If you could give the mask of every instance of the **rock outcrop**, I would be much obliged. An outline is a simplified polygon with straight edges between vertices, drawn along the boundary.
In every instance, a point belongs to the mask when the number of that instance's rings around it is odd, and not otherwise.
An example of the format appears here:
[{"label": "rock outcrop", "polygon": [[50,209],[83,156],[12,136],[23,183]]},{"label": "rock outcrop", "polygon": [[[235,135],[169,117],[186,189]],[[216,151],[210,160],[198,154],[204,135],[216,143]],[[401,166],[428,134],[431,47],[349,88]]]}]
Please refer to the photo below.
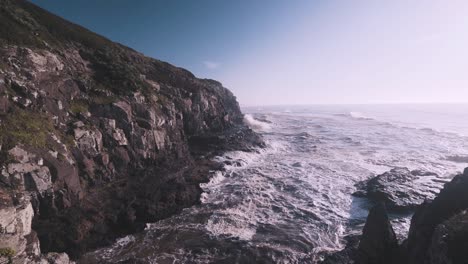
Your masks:
[{"label": "rock outcrop", "polygon": [[356,257],[357,263],[364,264],[388,264],[393,263],[394,259],[393,258],[397,255],[398,243],[396,236],[389,220],[385,205],[381,204],[378,204],[370,210],[360,241]]},{"label": "rock outcrop", "polygon": [[463,174],[455,176],[451,182],[446,184],[441,192],[432,202],[424,204],[418,209],[412,219],[407,244],[407,253],[408,263],[412,264],[419,263],[466,263],[468,254],[466,245],[468,245],[467,226],[468,218],[465,211],[468,210],[468,167]]},{"label": "rock outcrop", "polygon": [[326,258],[324,263],[378,263],[401,264],[461,264],[468,263],[468,176],[468,167],[463,173],[454,177],[451,182],[445,184],[443,188],[433,201],[427,201],[417,207],[416,212],[412,218],[408,238],[398,246],[394,233],[383,208],[374,208],[370,212],[358,246],[355,240],[350,241],[344,250],[330,254]]},{"label": "rock outcrop", "polygon": [[354,263],[359,264],[394,264],[399,254],[398,242],[394,231],[392,227],[384,203],[379,203],[371,209],[367,218],[362,235],[352,235],[345,238],[346,246],[343,250],[327,254],[321,264],[350,264]]},{"label": "rock outcrop", "polygon": [[411,171],[406,168],[395,168],[391,170],[359,184],[358,185],[359,190],[354,194],[355,196],[366,197],[376,202],[383,202],[389,210],[398,211],[412,210],[422,203],[426,200],[432,200],[443,186],[444,181],[440,179],[437,174],[418,170]]},{"label": "rock outcrop", "polygon": [[66,252],[74,259],[83,252],[108,243],[117,237],[139,230],[147,223],[159,220],[199,202],[201,191],[199,183],[208,181],[211,170],[221,167],[210,158],[227,150],[252,150],[263,145],[261,138],[243,124],[243,116],[233,94],[216,81],[197,78],[188,71],[148,57],[53,15],[24,0],[0,0],[0,137],[0,225],[0,247],[8,253],[14,251],[14,260],[18,263],[29,258],[46,263],[68,263],[68,256],[51,252]]}]

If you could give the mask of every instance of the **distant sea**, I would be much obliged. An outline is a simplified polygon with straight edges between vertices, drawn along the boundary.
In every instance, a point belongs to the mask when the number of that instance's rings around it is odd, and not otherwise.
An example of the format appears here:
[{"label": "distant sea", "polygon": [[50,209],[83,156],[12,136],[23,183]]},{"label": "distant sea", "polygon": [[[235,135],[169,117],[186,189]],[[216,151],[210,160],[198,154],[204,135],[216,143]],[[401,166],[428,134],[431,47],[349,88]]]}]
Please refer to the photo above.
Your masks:
[{"label": "distant sea", "polygon": [[[149,224],[143,233],[122,238],[111,247],[100,250],[92,254],[98,259],[113,263],[130,259],[158,263],[315,263],[323,252],[343,248],[343,236],[360,232],[371,204],[366,199],[353,197],[352,193],[356,190],[355,184],[396,167],[424,170],[437,173],[442,180],[447,181],[468,166],[468,105],[458,104],[396,105],[347,105],[254,107],[244,108],[245,122],[265,138],[268,148],[252,153],[232,152],[216,159],[227,164],[225,172],[217,172],[210,182],[202,186],[204,191],[200,205],[184,210],[181,214],[153,224]],[[391,215],[394,226],[400,238],[408,231],[410,214],[402,215]]]}]

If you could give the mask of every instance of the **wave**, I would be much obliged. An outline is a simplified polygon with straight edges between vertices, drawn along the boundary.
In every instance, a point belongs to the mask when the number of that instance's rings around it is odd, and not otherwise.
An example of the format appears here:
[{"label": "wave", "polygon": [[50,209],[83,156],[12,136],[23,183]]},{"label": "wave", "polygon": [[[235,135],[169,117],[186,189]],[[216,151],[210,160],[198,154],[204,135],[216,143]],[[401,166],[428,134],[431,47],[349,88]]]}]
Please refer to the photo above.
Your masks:
[{"label": "wave", "polygon": [[366,116],[364,113],[360,112],[351,111],[350,113],[349,111],[349,116],[353,117],[351,118],[360,119],[369,120],[373,120],[373,118]]},{"label": "wave", "polygon": [[244,114],[244,123],[250,127],[251,129],[259,131],[266,131],[270,130],[271,127],[270,124],[261,121],[256,119],[251,115],[250,114],[246,114],[245,116]]}]

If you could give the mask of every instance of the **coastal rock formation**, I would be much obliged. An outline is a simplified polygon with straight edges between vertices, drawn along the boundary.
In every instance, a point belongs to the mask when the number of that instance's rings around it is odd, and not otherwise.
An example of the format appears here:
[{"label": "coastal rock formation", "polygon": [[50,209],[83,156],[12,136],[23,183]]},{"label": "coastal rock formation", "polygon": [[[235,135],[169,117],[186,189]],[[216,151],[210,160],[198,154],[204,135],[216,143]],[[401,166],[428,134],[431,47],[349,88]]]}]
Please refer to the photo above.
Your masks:
[{"label": "coastal rock formation", "polygon": [[393,259],[396,254],[398,246],[398,242],[396,236],[389,220],[385,206],[382,204],[378,204],[370,210],[359,244],[356,257],[357,263],[364,264],[382,264],[393,263]]},{"label": "coastal rock formation", "polygon": [[468,167],[463,174],[455,176],[451,182],[446,184],[441,192],[432,202],[423,204],[416,212],[412,219],[407,244],[407,251],[408,263],[412,264],[419,263],[466,263],[468,254],[466,245],[468,245],[467,226],[468,218],[466,212],[468,209]]},{"label": "coastal rock formation", "polygon": [[359,184],[358,185],[359,190],[353,195],[357,196],[366,197],[377,202],[383,202],[389,210],[400,211],[414,209],[426,200],[432,200],[441,188],[442,188],[444,181],[438,179],[438,175],[434,173],[417,170],[410,171],[408,168],[395,168],[391,170]]},{"label": "coastal rock formation", "polygon": [[398,245],[385,212],[382,208],[373,208],[369,214],[365,227],[358,246],[356,241],[350,241],[344,250],[330,254],[325,259],[325,263],[380,263],[403,264],[459,264],[467,263],[468,257],[468,167],[463,173],[454,177],[451,182],[445,184],[443,188],[433,201],[427,201],[418,207],[412,219],[408,238]]},{"label": "coastal rock formation", "polygon": [[142,229],[146,223],[159,220],[199,202],[201,191],[199,183],[208,181],[211,170],[221,167],[210,158],[227,150],[253,150],[264,145],[260,137],[243,124],[243,116],[234,95],[217,81],[197,78],[188,71],[148,57],[53,15],[26,1],[0,0],[0,187],[0,249],[17,263],[29,258],[46,263],[68,263],[68,255],[47,252],[66,252],[74,259],[87,250],[110,243],[117,237]]},{"label": "coastal rock formation", "polygon": [[340,251],[327,254],[321,264],[350,264],[354,263],[359,264],[391,264],[395,262],[398,255],[398,242],[394,231],[392,227],[384,203],[379,203],[371,209],[367,218],[362,235],[358,236],[354,235],[346,237],[346,247]]}]

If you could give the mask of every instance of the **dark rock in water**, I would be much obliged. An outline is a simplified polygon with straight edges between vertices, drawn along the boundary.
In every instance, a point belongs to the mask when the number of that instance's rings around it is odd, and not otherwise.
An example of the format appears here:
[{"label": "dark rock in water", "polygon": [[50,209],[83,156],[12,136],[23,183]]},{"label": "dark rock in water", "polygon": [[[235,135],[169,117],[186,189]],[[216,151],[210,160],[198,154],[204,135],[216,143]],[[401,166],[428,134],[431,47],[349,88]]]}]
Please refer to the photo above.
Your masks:
[{"label": "dark rock in water", "polygon": [[26,0],[0,0],[0,225],[7,226],[8,232],[0,232],[0,242],[7,241],[10,248],[16,251],[18,259],[32,261],[47,257],[46,252],[66,252],[75,259],[85,251],[108,244],[118,237],[142,229],[145,223],[165,218],[199,202],[202,191],[199,184],[209,180],[210,172],[222,166],[210,160],[213,156],[228,150],[241,150],[248,151],[264,146],[262,139],[243,124],[243,115],[234,95],[217,81],[197,78],[188,71],[146,56],[53,15]]},{"label": "dark rock in water", "polygon": [[423,204],[416,212],[412,219],[408,240],[407,253],[408,263],[412,264],[421,263],[467,263],[468,240],[467,227],[467,218],[465,210],[468,210],[468,169],[465,169],[464,173],[454,177],[452,181],[446,184],[439,194],[432,202]]},{"label": "dark rock in water", "polygon": [[346,237],[346,247],[340,251],[326,254],[321,264],[350,264],[354,263],[359,264],[392,264],[396,260],[399,253],[398,246],[398,242],[396,236],[389,220],[385,206],[382,202],[371,209],[367,218],[362,235],[354,235]]},{"label": "dark rock in water", "polygon": [[395,234],[388,217],[385,205],[381,204],[378,204],[370,210],[357,251],[356,262],[363,264],[381,264],[392,263],[395,255],[396,255],[398,247],[398,242]]},{"label": "dark rock in water", "polygon": [[391,170],[359,184],[358,185],[359,190],[354,194],[355,196],[366,197],[377,202],[383,202],[389,210],[404,210],[413,209],[418,205],[422,203],[426,200],[432,200],[443,185],[443,182],[437,179],[439,175],[429,172],[416,170],[411,171],[406,168],[395,168]]},{"label": "dark rock in water", "polygon": [[[463,174],[455,176],[451,182],[447,183],[441,191],[432,202],[425,202],[418,207],[412,219],[408,238],[399,246],[384,207],[381,203],[370,211],[357,249],[355,242],[350,244],[342,251],[328,255],[323,263],[331,264],[352,263],[367,264],[365,263],[386,264],[468,264],[468,167]],[[412,172],[412,174],[421,175],[423,172]]]}]

